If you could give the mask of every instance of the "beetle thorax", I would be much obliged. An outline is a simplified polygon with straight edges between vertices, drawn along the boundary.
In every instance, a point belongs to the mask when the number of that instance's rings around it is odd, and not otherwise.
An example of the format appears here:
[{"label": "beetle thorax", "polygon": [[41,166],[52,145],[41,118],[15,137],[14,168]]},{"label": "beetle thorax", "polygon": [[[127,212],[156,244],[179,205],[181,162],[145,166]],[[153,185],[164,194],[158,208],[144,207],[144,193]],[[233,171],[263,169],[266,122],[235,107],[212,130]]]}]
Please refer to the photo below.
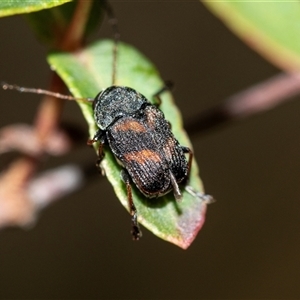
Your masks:
[{"label": "beetle thorax", "polygon": [[128,87],[115,86],[111,86],[99,94],[95,99],[94,112],[94,116],[98,126],[100,129],[105,130],[119,118],[125,116],[130,116],[139,111],[143,104],[148,102],[146,98],[142,95],[137,92],[133,89]]}]

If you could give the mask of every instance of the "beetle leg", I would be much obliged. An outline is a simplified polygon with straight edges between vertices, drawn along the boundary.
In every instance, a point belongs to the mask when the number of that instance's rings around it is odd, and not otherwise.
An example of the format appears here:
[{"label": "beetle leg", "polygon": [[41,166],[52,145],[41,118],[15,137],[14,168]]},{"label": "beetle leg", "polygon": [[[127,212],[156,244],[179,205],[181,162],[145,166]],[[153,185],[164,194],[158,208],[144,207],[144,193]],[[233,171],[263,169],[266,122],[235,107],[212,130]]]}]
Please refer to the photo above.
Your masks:
[{"label": "beetle leg", "polygon": [[170,130],[172,129],[172,123],[171,125],[170,121],[166,120],[166,121],[168,125]]},{"label": "beetle leg", "polygon": [[192,164],[193,154],[193,153],[191,149],[187,147],[183,146],[181,146],[182,149],[185,154],[189,154],[188,165],[187,180],[188,182],[189,178]]},{"label": "beetle leg", "polygon": [[211,195],[202,193],[195,191],[193,187],[189,186],[186,186],[185,189],[188,193],[194,197],[200,198],[205,204],[210,204],[215,202],[216,200]]},{"label": "beetle leg", "polygon": [[166,91],[168,91],[173,87],[173,83],[170,81],[166,81],[164,86],[157,92],[153,95],[153,97],[154,105],[158,107],[160,106],[162,101],[160,95]]},{"label": "beetle leg", "polygon": [[171,183],[173,187],[173,190],[174,196],[176,200],[176,201],[180,202],[182,198],[182,195],[175,177],[171,171],[170,169],[169,171],[170,175]]},{"label": "beetle leg", "polygon": [[126,186],[128,203],[131,216],[132,228],[131,233],[134,241],[135,240],[139,240],[141,236],[142,238],[142,233],[140,230],[139,225],[137,219],[137,211],[135,206],[133,202],[131,185],[130,184],[130,179],[129,175],[126,170],[123,169],[121,172],[121,177],[124,182],[125,182]]},{"label": "beetle leg", "polygon": [[96,142],[99,142],[99,146],[97,151],[98,157],[96,164],[97,167],[100,171],[103,176],[105,175],[105,172],[101,165],[101,161],[103,160],[104,156],[103,146],[106,142],[106,136],[105,131],[98,129],[93,138],[94,139],[88,139],[87,143],[88,145],[92,145]]}]

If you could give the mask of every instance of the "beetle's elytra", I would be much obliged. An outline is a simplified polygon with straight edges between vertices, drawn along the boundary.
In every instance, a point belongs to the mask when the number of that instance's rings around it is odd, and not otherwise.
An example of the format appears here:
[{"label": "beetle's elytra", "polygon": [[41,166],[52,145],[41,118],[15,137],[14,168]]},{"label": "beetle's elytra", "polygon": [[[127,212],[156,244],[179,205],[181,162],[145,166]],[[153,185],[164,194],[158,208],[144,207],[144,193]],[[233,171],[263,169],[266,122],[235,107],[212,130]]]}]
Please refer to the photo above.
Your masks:
[{"label": "beetle's elytra", "polygon": [[[99,140],[100,144],[98,152],[99,156],[99,165],[104,155],[103,150],[104,143],[109,146],[117,160],[123,168],[122,177],[126,184],[133,224],[133,238],[138,240],[141,235],[136,219],[137,215],[132,198],[130,185],[132,180],[137,187],[148,198],[163,196],[172,190],[177,201],[181,199],[181,194],[178,184],[186,182],[188,178],[192,157],[192,153],[190,149],[180,145],[172,133],[169,122],[165,118],[163,113],[157,106],[152,104],[142,95],[133,89],[128,87],[116,86],[111,86],[99,94],[95,99],[93,103],[95,120],[99,128],[92,140],[88,141],[89,145]],[[189,161],[185,158],[185,153],[189,153]]]}]

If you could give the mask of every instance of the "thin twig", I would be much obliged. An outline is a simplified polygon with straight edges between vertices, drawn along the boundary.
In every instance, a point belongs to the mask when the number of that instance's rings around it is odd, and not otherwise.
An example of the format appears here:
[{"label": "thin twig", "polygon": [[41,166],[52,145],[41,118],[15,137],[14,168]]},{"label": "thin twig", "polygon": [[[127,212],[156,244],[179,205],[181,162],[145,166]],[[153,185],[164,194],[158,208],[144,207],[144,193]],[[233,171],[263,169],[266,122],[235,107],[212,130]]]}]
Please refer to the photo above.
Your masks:
[{"label": "thin twig", "polygon": [[34,219],[33,210],[34,212],[34,206],[29,197],[27,191],[27,183],[36,171],[38,164],[37,160],[27,157],[23,157],[16,160],[12,163],[7,171],[2,173],[0,177],[0,227],[11,226],[22,226],[30,224]]},{"label": "thin twig", "polygon": [[[36,219],[38,212],[49,205],[65,196],[74,192],[82,188],[84,184],[94,178],[101,178],[97,172],[94,163],[84,166],[78,166],[73,164],[61,166],[51,170],[46,171],[33,178],[28,178],[28,172],[32,175],[35,170],[34,164],[29,164],[28,160],[20,159],[12,164],[7,172],[0,177],[0,229],[9,226],[27,226],[32,224]],[[17,168],[18,172],[14,172]]]},{"label": "thin twig", "polygon": [[200,114],[194,120],[187,124],[186,129],[190,134],[202,133],[207,130],[226,123],[239,120],[270,109],[291,99],[291,97],[300,93],[300,73],[282,73],[263,82],[253,86],[224,100],[221,104]]}]

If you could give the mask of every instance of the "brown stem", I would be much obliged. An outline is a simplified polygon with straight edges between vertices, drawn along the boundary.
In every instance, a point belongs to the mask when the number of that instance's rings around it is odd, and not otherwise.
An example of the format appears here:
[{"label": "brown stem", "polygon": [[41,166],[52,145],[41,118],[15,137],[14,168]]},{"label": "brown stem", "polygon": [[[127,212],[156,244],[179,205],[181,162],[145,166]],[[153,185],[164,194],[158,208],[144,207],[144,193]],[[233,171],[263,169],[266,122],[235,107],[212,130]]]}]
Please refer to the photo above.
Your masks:
[{"label": "brown stem", "polygon": [[[44,96],[42,101],[37,112],[35,123],[36,133],[42,142],[55,130],[59,122],[63,107],[64,101],[60,99],[48,96]],[[64,89],[64,85],[60,78],[55,74],[52,76],[52,81],[50,85],[50,90],[56,92],[62,92]]]},{"label": "brown stem", "polygon": [[[64,35],[58,48],[65,51],[73,51],[79,48],[82,44],[83,37],[84,31],[92,4],[92,0],[79,0],[71,21]],[[47,138],[48,135],[55,130],[59,122],[64,102],[63,100],[47,96],[45,96],[39,108],[35,123],[38,136],[40,137],[42,141]],[[64,84],[58,76],[59,75],[54,74],[49,89],[54,92],[63,93],[64,89]]]},{"label": "brown stem", "polygon": [[272,108],[290,99],[291,97],[300,93],[300,73],[282,73],[232,96],[225,100],[219,105],[207,111],[202,113],[186,126],[186,129],[190,134],[203,132],[206,130],[226,123],[226,122],[239,120],[256,114]]},{"label": "brown stem", "polygon": [[65,35],[60,44],[60,49],[66,51],[73,51],[81,47],[82,45],[82,38],[84,34],[85,29],[93,2],[92,0],[79,0],[76,7],[72,20],[67,29]]}]

